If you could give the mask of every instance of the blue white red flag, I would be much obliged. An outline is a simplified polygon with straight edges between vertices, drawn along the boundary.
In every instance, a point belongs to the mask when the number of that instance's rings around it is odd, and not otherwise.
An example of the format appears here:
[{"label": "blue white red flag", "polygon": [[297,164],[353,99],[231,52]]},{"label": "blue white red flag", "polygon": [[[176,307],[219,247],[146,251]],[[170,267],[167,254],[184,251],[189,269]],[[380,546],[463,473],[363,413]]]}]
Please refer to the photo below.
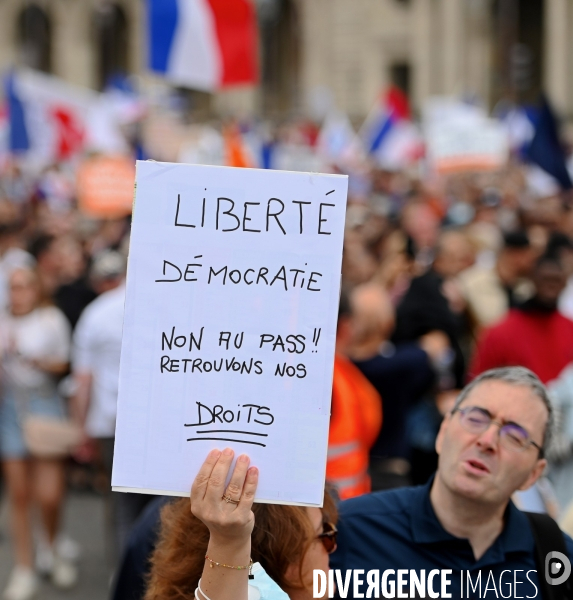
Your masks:
[{"label": "blue white red flag", "polygon": [[360,132],[360,136],[363,141],[366,151],[370,154],[374,154],[381,148],[388,137],[392,129],[401,121],[406,120],[410,121],[410,110],[408,100],[404,93],[398,87],[392,86],[385,93],[381,94],[362,127]]},{"label": "blue white red flag", "polygon": [[126,110],[125,103],[117,101],[112,94],[100,94],[86,88],[72,85],[58,78],[31,70],[15,70],[8,74],[4,81],[9,128],[9,148],[12,154],[24,155],[30,166],[40,168],[53,163],[74,159],[87,150],[113,154],[126,153],[129,149],[120,128],[121,124],[131,121],[133,111]]},{"label": "blue white red flag", "polygon": [[422,136],[419,130],[411,120],[411,114],[408,100],[406,96],[399,88],[392,86],[385,93],[381,94],[360,130],[359,134],[366,152],[380,167],[391,169],[402,169],[414,162],[423,155],[424,147]]},{"label": "blue white red flag", "polygon": [[151,70],[162,75],[175,84],[191,88],[211,91],[238,84],[256,83],[257,79],[257,22],[253,3],[248,0],[147,0],[148,15],[149,65]]}]

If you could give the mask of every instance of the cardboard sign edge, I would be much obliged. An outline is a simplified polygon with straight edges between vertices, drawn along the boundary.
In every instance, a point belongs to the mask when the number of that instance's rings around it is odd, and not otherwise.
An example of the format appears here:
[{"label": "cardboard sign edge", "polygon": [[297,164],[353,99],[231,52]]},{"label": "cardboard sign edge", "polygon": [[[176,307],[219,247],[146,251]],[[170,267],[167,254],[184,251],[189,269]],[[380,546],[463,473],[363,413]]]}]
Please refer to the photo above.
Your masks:
[{"label": "cardboard sign edge", "polygon": [[[176,491],[129,487],[123,486],[112,486],[111,490],[114,492],[127,493],[136,493],[154,495],[160,495],[176,497],[188,497],[190,493],[184,493]],[[255,503],[274,504],[278,504],[300,506],[305,506],[322,508],[322,504],[303,503],[294,501],[280,500],[273,500],[261,498],[256,498]]]}]

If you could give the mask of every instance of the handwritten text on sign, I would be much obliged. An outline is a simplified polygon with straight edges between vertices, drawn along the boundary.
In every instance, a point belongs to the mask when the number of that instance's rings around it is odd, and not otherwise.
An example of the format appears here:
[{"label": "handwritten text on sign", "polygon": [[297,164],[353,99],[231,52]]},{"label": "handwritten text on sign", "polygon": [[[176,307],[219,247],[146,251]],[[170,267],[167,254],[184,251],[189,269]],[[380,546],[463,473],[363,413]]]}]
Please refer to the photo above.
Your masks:
[{"label": "handwritten text on sign", "polygon": [[129,262],[113,480],[114,489],[187,495],[194,475],[210,448],[230,445],[238,453],[246,451],[261,471],[258,500],[321,505],[323,493],[347,183],[346,177],[339,176],[142,162],[137,164],[137,188]]}]

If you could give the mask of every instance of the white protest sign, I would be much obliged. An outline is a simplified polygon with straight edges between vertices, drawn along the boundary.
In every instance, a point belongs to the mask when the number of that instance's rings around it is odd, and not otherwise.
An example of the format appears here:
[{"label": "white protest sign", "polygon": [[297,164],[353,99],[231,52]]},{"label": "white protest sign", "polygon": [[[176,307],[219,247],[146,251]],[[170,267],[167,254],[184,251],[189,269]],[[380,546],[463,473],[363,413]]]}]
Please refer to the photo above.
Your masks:
[{"label": "white protest sign", "polygon": [[210,449],[231,446],[236,454],[247,453],[260,471],[257,501],[321,505],[323,499],[344,224],[348,181],[346,176],[148,162],[138,162],[127,284],[112,487],[116,490],[188,496],[192,481]]},{"label": "white protest sign", "polygon": [[501,123],[493,119],[488,118],[484,108],[450,97],[433,97],[426,101],[423,108],[423,118],[427,149],[427,157],[435,172],[444,174],[463,171],[479,171],[496,170],[505,166],[509,157],[509,138],[506,130]]},{"label": "white protest sign", "polygon": [[506,165],[509,155],[509,146],[507,134],[502,125],[492,119],[485,120],[481,123],[470,123],[466,125],[446,124],[427,129],[427,145],[428,157],[437,173],[448,173],[462,171],[479,171],[496,170],[502,168]]}]

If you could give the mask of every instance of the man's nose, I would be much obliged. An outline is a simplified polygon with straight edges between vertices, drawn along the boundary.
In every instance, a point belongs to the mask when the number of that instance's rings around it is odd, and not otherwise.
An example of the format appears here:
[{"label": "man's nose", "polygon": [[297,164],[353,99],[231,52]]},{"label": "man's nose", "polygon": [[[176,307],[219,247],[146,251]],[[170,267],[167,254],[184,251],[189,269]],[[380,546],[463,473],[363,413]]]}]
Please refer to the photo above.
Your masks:
[{"label": "man's nose", "polygon": [[496,424],[497,423],[492,422],[487,429],[478,436],[477,443],[481,450],[496,450],[498,446],[499,442],[499,429]]}]

